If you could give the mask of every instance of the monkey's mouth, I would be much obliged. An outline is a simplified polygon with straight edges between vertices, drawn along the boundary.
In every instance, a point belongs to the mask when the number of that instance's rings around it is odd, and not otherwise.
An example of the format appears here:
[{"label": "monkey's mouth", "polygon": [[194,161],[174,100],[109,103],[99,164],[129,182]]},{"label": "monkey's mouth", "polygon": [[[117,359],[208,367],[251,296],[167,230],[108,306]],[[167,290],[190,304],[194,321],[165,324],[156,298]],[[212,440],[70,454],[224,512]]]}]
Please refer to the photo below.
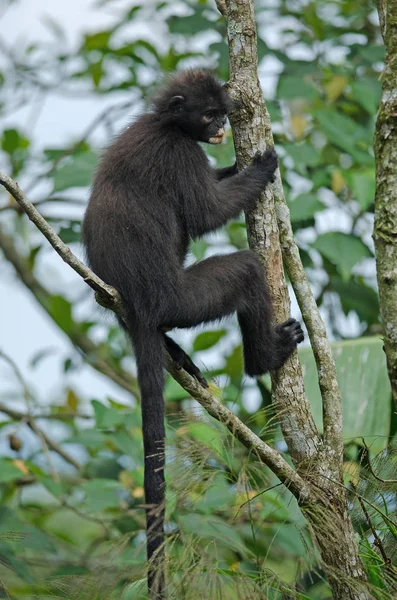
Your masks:
[{"label": "monkey's mouth", "polygon": [[224,129],[219,129],[217,133],[217,135],[212,137],[208,140],[210,144],[221,144],[224,138],[224,133],[225,135]]}]

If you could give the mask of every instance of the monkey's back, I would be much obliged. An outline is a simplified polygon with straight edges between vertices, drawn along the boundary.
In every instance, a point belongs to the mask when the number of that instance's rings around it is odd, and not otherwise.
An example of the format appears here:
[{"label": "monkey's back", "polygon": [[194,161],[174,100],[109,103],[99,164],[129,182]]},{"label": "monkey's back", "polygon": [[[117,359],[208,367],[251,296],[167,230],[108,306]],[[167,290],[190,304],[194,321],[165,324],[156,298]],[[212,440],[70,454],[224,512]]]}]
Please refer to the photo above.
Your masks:
[{"label": "monkey's back", "polygon": [[132,306],[137,316],[156,320],[170,302],[178,300],[179,280],[188,246],[188,236],[184,217],[185,203],[186,187],[185,178],[181,173],[189,172],[189,182],[194,181],[195,166],[190,157],[196,154],[201,162],[204,155],[199,147],[188,137],[161,127],[154,114],[148,114],[143,116],[120,135],[104,154],[96,174],[83,224],[82,237],[88,261],[92,269],[107,283],[116,287],[128,304]]}]

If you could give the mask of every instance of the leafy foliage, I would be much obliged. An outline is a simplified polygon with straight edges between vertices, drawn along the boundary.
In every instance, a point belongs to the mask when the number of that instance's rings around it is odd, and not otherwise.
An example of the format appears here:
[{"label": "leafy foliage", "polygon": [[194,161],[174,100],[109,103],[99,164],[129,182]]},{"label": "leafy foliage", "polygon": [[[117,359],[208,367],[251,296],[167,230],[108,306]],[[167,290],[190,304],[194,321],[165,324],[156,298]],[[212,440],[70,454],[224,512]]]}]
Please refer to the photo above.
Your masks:
[{"label": "leafy foliage", "polygon": [[[294,230],[318,300],[336,339],[367,333],[361,340],[335,342],[334,349],[343,397],[346,445],[346,480],[364,556],[376,598],[388,598],[395,585],[396,539],[393,473],[395,445],[387,446],[388,437],[397,434],[380,340],[368,336],[379,331],[378,302],[373,283],[374,265],[370,235],[374,193],[374,161],[371,146],[379,97],[383,52],[371,2],[355,0],[326,5],[320,0],[289,2],[282,0],[271,7],[258,3],[258,56]],[[122,405],[117,398],[83,398],[60,380],[57,404],[14,385],[0,400],[8,408],[22,407],[25,417],[5,412],[0,427],[6,434],[0,461],[0,594],[14,598],[146,599],[142,451],[139,407]],[[0,74],[4,93],[0,111],[9,115],[37,95],[42,101],[51,94],[88,95],[105,104],[84,132],[71,130],[70,139],[59,143],[55,130],[52,144],[42,149],[29,127],[15,122],[0,131],[0,145],[10,174],[22,178],[41,210],[68,244],[79,242],[81,214],[98,156],[98,133],[106,142],[147,98],[165,72],[192,65],[211,66],[225,81],[228,76],[228,54],[223,21],[211,0],[188,0],[181,11],[172,0],[150,2],[136,2],[113,13],[111,23],[99,31],[83,30],[77,50],[68,46],[62,24],[47,21],[54,42],[10,47],[8,71]],[[184,390],[170,379],[166,386],[168,426],[167,469],[168,484],[167,511],[170,599],[223,598],[326,598],[330,595],[316,552],[294,500],[270,473],[213,422],[196,411]],[[20,259],[42,283],[31,290],[55,323],[81,351],[60,357],[65,373],[79,372],[85,360],[126,388],[132,387],[127,343],[118,329],[87,308],[84,297],[44,271],[46,242],[33,234],[9,198],[5,198],[1,219],[20,241]],[[257,434],[284,449],[277,420],[270,407],[269,381],[248,382],[243,379],[241,345],[237,342],[235,322],[225,322],[221,328],[195,332],[188,349],[219,381],[224,399]],[[246,232],[241,220],[230,224],[223,233],[192,244],[192,256],[198,260],[218,250],[246,248]],[[309,348],[301,352],[308,395],[320,426],[321,416],[316,372]],[[235,161],[231,136],[224,145],[206,150],[219,167]],[[41,368],[56,350],[44,347],[31,361],[31,368]],[[391,566],[373,543],[373,526],[378,532]],[[348,329],[345,317],[356,319],[356,327]],[[112,7],[112,2],[101,1],[97,9]],[[359,498],[365,501],[369,517],[365,517]],[[148,35],[147,23],[161,36]],[[56,444],[50,448],[42,432]],[[28,423],[33,413],[36,432]]]}]

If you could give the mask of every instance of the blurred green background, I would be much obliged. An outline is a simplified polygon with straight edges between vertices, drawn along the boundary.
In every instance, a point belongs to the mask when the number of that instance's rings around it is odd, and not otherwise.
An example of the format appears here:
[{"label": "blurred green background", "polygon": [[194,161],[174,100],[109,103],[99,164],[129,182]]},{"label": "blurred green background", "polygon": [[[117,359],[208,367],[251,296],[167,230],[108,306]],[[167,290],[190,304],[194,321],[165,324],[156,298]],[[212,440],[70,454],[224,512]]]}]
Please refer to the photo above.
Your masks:
[{"label": "blurred green background", "polygon": [[[97,308],[90,290],[61,261],[3,190],[0,201],[1,339],[0,380],[0,598],[70,598],[96,600],[146,598],[145,575],[142,444],[139,406],[130,347],[112,319]],[[396,561],[395,486],[374,478],[390,479],[397,466],[392,444],[397,432],[382,347],[372,237],[375,180],[372,141],[380,95],[384,53],[374,4],[365,0],[333,1],[257,1],[259,74],[270,113],[293,228],[304,265],[332,340],[343,398],[346,451],[346,476],[357,535],[378,598],[390,598],[391,577],[374,548],[370,524],[361,509],[350,481],[369,502],[368,511],[392,561]],[[49,2],[4,1],[0,39],[0,119],[1,168],[15,178],[66,243],[80,256],[80,223],[100,149],[141,110],[165,73],[193,66],[212,68],[225,82],[229,76],[225,24],[212,1],[69,1],[65,20]],[[296,502],[272,475],[197,407],[171,378],[166,385],[167,434],[167,532],[169,536],[170,597],[175,599],[330,598],[330,592]],[[234,319],[175,337],[220,387],[223,401],[254,431],[287,453],[271,406],[269,378],[257,382],[243,377],[240,340]],[[247,247],[243,217],[191,246],[192,260]],[[307,391],[317,422],[321,427],[321,406],[314,363],[309,347],[301,349]],[[225,145],[205,148],[216,166],[231,164],[235,156],[230,131]],[[300,317],[294,299],[291,312]]]}]

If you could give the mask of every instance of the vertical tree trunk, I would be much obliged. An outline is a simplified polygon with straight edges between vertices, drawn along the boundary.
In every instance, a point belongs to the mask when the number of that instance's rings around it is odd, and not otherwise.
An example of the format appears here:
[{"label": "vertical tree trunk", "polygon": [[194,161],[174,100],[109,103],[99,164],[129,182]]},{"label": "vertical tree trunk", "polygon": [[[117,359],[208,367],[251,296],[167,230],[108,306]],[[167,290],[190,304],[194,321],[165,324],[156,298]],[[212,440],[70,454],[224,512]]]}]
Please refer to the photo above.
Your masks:
[{"label": "vertical tree trunk", "polygon": [[[255,209],[246,215],[249,245],[260,257],[265,268],[278,321],[284,320],[289,314],[289,299],[283,271],[283,257],[309,331],[319,373],[319,382],[323,400],[324,428],[324,441],[318,435],[306,396],[300,364],[296,352],[272,378],[273,396],[286,442],[298,473],[309,483],[318,502],[308,501],[295,494],[319,548],[324,568],[328,575],[334,598],[340,600],[369,600],[366,573],[360,557],[351,520],[348,514],[346,495],[342,477],[343,447],[340,393],[333,359],[323,323],[306,277],[292,233],[288,210],[279,175],[272,189],[266,191]],[[251,162],[254,153],[273,143],[269,117],[258,80],[256,37],[253,0],[217,0],[218,8],[226,16],[230,61],[229,92],[239,108],[231,119],[238,165],[245,166]]]},{"label": "vertical tree trunk", "polygon": [[385,67],[383,73],[383,86],[381,102],[376,127],[375,139],[376,179],[375,216],[374,238],[381,313],[385,335],[384,340],[388,369],[394,400],[397,407],[397,0],[378,0],[378,9],[382,34],[386,50]]}]

